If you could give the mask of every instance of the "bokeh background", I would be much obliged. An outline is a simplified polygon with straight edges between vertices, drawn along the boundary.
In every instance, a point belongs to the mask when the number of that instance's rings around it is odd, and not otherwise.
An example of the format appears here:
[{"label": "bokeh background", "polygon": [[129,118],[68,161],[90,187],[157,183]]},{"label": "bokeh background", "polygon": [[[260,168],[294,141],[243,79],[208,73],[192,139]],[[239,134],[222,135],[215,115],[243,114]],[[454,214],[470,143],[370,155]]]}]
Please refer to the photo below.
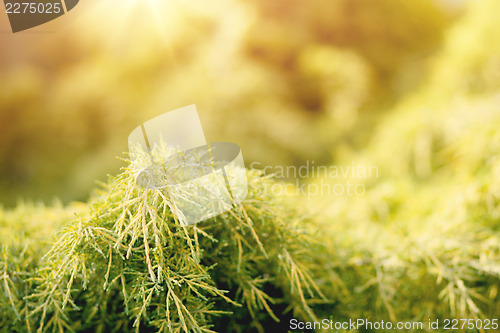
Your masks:
[{"label": "bokeh background", "polygon": [[[329,266],[317,278],[334,307],[319,305],[321,316],[337,319],[408,320],[426,321],[430,318],[498,318],[500,314],[500,88],[500,0],[305,0],[217,0],[208,2],[180,0],[84,0],[68,14],[39,28],[12,35],[5,15],[0,14],[0,202],[5,208],[0,210],[0,242],[10,243],[14,229],[19,235],[47,241],[76,212],[88,211],[87,204],[69,202],[86,200],[107,174],[118,174],[127,150],[127,135],[142,121],[185,105],[196,104],[208,140],[237,142],[242,148],[247,166],[257,161],[262,166],[303,166],[314,161],[316,166],[376,166],[377,177],[309,178],[309,185],[337,184],[349,181],[363,185],[363,195],[284,196],[285,202],[312,218],[318,241],[324,244]],[[46,253],[36,247],[32,253]]]},{"label": "bokeh background", "polygon": [[[458,85],[480,92],[497,88],[499,61],[494,40],[486,38],[478,29],[492,29],[490,38],[496,38],[494,12],[487,8],[492,1],[458,1],[418,0],[316,0],[306,1],[222,0],[206,2],[169,0],[85,0],[68,14],[52,22],[28,31],[11,34],[5,13],[0,15],[0,202],[5,206],[14,206],[20,199],[50,201],[57,197],[64,202],[86,199],[98,180],[105,180],[107,174],[116,174],[123,162],[117,158],[127,150],[127,135],[142,121],[182,106],[196,103],[208,140],[234,141],[242,147],[247,164],[257,160],[262,165],[303,165],[308,160],[320,165],[337,164],[346,153],[361,151],[370,143],[377,127],[392,118],[398,105],[432,83],[439,96],[450,97],[459,91]],[[458,26],[465,31],[451,33]]]}]

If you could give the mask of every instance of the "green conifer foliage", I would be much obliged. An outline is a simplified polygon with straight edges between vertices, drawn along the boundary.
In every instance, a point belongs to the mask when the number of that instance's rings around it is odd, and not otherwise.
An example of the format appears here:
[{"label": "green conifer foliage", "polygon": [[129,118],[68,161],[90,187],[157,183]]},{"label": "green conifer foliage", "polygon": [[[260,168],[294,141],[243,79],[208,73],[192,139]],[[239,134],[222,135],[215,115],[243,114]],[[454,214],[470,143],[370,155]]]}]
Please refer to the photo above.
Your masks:
[{"label": "green conifer foliage", "polygon": [[[175,209],[166,191],[159,189],[143,189],[135,185],[135,167],[132,163],[121,175],[112,179],[88,205],[89,212],[80,210],[77,219],[65,224],[44,259],[40,258],[41,242],[22,241],[4,246],[0,262],[2,285],[0,292],[0,332],[17,331],[57,332],[90,330],[100,332],[152,331],[159,332],[245,332],[284,328],[288,325],[287,318],[316,319],[313,307],[328,302],[318,286],[333,283],[328,279],[317,279],[319,275],[333,276],[331,261],[321,243],[315,242],[311,222],[291,210],[268,189],[274,182],[255,171],[249,171],[249,194],[245,201],[228,212],[195,225],[183,226],[172,213]],[[50,228],[63,224],[60,217],[54,216],[40,225],[25,228]]]}]

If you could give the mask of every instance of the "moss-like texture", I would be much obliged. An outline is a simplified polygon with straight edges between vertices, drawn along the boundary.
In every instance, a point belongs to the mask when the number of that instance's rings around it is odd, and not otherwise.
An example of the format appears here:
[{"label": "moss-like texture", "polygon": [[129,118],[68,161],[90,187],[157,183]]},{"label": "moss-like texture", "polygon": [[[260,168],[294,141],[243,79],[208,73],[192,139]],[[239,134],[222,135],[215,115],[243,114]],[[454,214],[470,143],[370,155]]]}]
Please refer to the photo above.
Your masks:
[{"label": "moss-like texture", "polygon": [[[122,332],[126,331],[191,332],[224,332],[285,331],[290,317],[312,320],[316,318],[312,306],[329,303],[318,286],[318,276],[332,276],[329,256],[322,244],[314,240],[314,230],[309,222],[295,213],[265,189],[273,182],[255,172],[249,172],[249,196],[245,201],[228,212],[206,221],[185,227],[171,214],[173,207],[165,191],[156,189],[145,190],[135,186],[133,170],[128,169],[109,183],[103,192],[88,204],[90,210],[72,222],[66,223],[49,252],[41,259],[45,247],[41,236],[48,241],[55,226],[63,224],[63,217],[73,208],[38,208],[22,223],[22,213],[2,217],[2,228],[22,228],[17,233],[33,235],[35,240],[25,237],[5,244],[0,264],[3,287],[0,291],[0,331],[75,331]],[[329,282],[322,277],[319,283]],[[12,229],[7,234],[16,234]]]},{"label": "moss-like texture", "polygon": [[[500,98],[497,79],[495,84],[486,83],[486,78],[494,78],[497,73],[489,69],[499,65],[497,45],[490,47],[482,42],[486,35],[493,41],[499,38],[492,28],[500,25],[487,14],[500,8],[499,1],[471,2],[469,12],[449,35],[449,42],[435,63],[435,68],[426,85],[418,92],[406,99],[381,123],[369,145],[361,152],[345,154],[344,160],[358,164],[379,167],[378,179],[359,179],[366,187],[365,196],[322,198],[329,201],[321,211],[323,223],[330,229],[330,243],[338,249],[342,262],[341,277],[350,291],[349,296],[338,309],[346,317],[370,317],[376,319],[425,321],[430,318],[499,318],[500,260]],[[487,84],[488,88],[479,91],[468,88]],[[472,62],[481,65],[474,70]]]},{"label": "moss-like texture", "polygon": [[[376,321],[423,321],[449,318],[494,319],[500,317],[500,125],[497,46],[487,47],[487,41],[496,41],[498,20],[489,19],[489,14],[500,8],[498,0],[472,2],[470,12],[451,33],[446,47],[435,63],[435,68],[424,88],[401,103],[380,125],[370,143],[363,151],[340,153],[347,166],[353,162],[379,167],[378,178],[356,180],[366,187],[365,195],[324,197],[314,201],[276,197],[267,189],[275,183],[254,171],[248,171],[249,196],[241,205],[213,219],[186,228],[172,216],[169,198],[160,190],[143,190],[133,185],[133,170],[128,169],[107,184],[101,193],[84,205],[44,207],[21,205],[14,210],[0,212],[0,332],[55,331],[149,331],[286,332],[290,317],[306,320],[329,318],[336,321],[361,318]],[[290,203],[314,208],[319,201],[320,213],[312,219],[290,208]],[[326,49],[318,49],[309,55],[313,58],[330,56]]]}]

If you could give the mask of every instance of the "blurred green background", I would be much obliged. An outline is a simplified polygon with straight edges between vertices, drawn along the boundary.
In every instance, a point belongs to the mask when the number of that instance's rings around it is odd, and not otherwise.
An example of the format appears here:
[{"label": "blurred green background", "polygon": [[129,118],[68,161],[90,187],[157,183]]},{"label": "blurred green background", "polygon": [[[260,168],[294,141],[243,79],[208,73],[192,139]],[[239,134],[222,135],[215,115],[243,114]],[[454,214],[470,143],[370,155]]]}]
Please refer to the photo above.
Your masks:
[{"label": "blurred green background", "polygon": [[[141,122],[178,107],[196,103],[207,139],[235,142],[241,146],[247,166],[256,161],[260,167],[318,165],[377,167],[377,177],[310,177],[308,185],[339,184],[347,180],[364,186],[365,193],[353,196],[324,193],[313,198],[285,196],[287,202],[313,216],[326,254],[338,276],[319,277],[336,309],[326,308],[324,317],[402,320],[426,320],[430,318],[498,318],[500,311],[500,27],[498,0],[332,0],[218,0],[210,2],[151,0],[86,0],[65,16],[33,30],[13,35],[4,15],[0,15],[0,203],[10,208],[21,198],[29,202],[0,212],[8,227],[4,237],[10,239],[12,227],[45,239],[76,212],[87,209],[85,204],[41,206],[29,201],[85,200],[107,174],[116,174],[125,162],[117,158],[127,150],[127,135]],[[331,277],[339,280],[331,286]]]},{"label": "blurred green background", "polygon": [[[427,0],[309,0],[220,0],[208,2],[153,0],[86,0],[66,16],[35,29],[15,34],[10,34],[6,15],[0,15],[0,186],[0,203],[12,207],[20,198],[50,201],[56,196],[64,202],[86,199],[98,180],[105,180],[107,174],[116,174],[123,162],[115,157],[127,151],[127,135],[142,121],[185,105],[196,103],[207,139],[237,142],[242,147],[247,165],[256,160],[262,165],[303,165],[308,159],[324,165],[337,163],[346,156],[369,148],[378,127],[400,118],[416,119],[414,108],[403,106],[416,98],[424,104],[453,99],[456,94],[495,91],[500,87],[500,52],[494,1],[449,1]],[[401,132],[405,126],[395,123],[395,130]],[[415,124],[405,120],[406,127]]]}]

